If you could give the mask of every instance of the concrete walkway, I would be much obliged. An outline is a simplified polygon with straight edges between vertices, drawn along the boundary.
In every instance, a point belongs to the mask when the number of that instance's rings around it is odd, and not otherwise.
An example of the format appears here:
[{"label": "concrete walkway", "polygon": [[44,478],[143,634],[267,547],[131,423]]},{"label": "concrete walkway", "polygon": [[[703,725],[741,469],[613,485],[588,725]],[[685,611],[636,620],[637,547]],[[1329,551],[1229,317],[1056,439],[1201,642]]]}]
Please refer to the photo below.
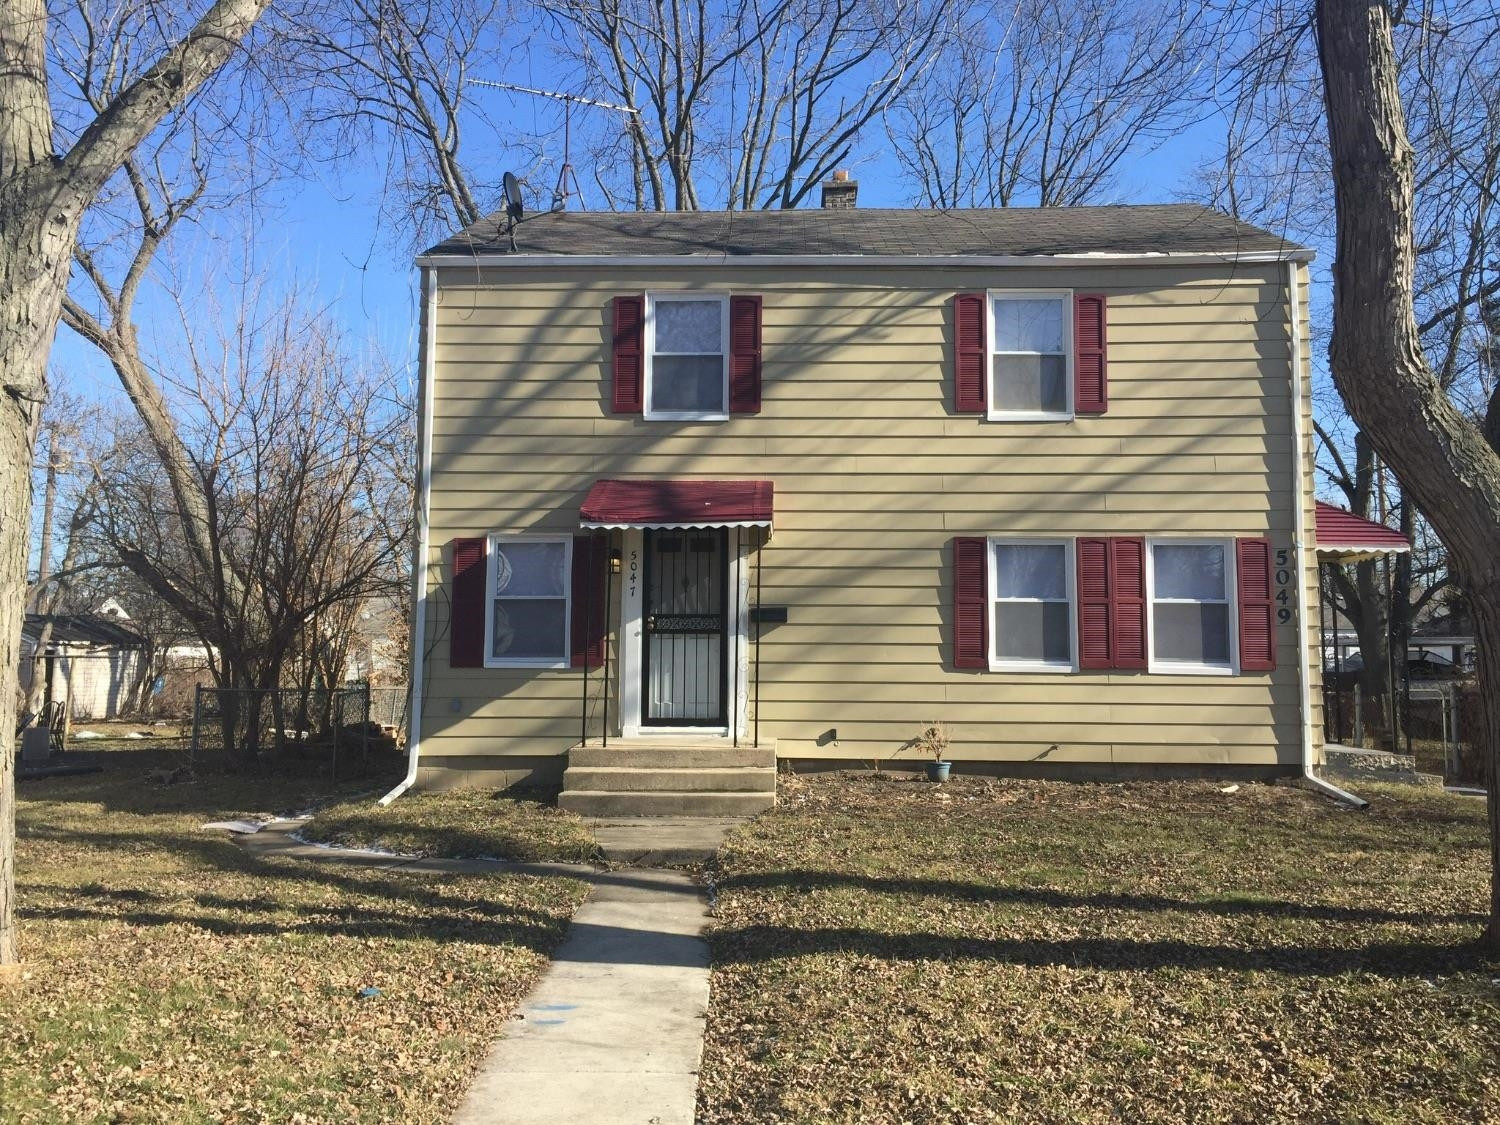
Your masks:
[{"label": "concrete walkway", "polygon": [[693,881],[679,872],[636,869],[598,878],[594,892],[575,915],[571,930],[540,983],[523,1004],[514,1029],[494,1045],[454,1122],[458,1125],[692,1125],[709,987],[707,945],[701,934],[707,918],[705,899]]},{"label": "concrete walkway", "polygon": [[[259,831],[234,837],[241,846],[255,854],[436,874],[510,873],[566,876],[591,883],[593,890],[573,918],[568,934],[534,991],[522,1002],[508,1034],[493,1045],[454,1121],[463,1125],[692,1125],[709,990],[706,897],[692,878],[678,871],[636,868],[613,871],[576,864],[432,859],[309,845],[293,838],[302,821],[272,821]],[[617,845],[656,855],[705,843],[670,831],[656,845],[647,839],[649,825],[619,823]],[[712,830],[720,840],[732,825],[724,822]]]},{"label": "concrete walkway", "polygon": [[610,863],[638,867],[692,866],[706,863],[717,851],[732,830],[748,820],[742,817],[662,818],[658,817],[587,818],[586,823]]}]

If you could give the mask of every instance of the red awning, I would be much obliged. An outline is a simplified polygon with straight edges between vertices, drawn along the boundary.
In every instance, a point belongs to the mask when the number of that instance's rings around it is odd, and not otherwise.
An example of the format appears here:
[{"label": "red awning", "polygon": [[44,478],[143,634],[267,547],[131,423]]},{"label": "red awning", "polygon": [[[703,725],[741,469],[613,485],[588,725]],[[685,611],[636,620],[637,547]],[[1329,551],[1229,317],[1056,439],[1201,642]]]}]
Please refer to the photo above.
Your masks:
[{"label": "red awning", "polygon": [[664,528],[772,526],[773,482],[765,480],[627,480],[605,479],[594,483],[580,507],[580,525],[586,528]]},{"label": "red awning", "polygon": [[1384,525],[1355,515],[1333,505],[1318,501],[1316,505],[1316,541],[1318,554],[1350,561],[1386,554],[1410,551],[1411,545],[1401,533]]}]

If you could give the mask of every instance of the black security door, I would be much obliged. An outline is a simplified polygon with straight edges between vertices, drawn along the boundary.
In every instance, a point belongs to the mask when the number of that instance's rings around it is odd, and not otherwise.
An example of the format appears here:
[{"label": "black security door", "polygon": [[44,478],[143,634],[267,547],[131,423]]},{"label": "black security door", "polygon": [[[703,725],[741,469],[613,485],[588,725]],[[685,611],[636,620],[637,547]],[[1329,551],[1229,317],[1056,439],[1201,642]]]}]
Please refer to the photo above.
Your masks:
[{"label": "black security door", "polygon": [[717,529],[645,531],[643,686],[645,725],[724,726],[726,721],[725,658],[727,631],[727,530]]}]

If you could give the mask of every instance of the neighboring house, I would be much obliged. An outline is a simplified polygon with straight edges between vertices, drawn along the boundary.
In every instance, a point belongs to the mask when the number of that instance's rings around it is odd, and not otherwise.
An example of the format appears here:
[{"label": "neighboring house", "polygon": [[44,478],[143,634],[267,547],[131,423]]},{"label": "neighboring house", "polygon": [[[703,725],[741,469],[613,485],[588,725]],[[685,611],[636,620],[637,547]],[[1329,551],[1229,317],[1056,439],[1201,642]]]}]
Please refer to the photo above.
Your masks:
[{"label": "neighboring house", "polygon": [[1467,610],[1443,607],[1415,625],[1411,639],[1410,654],[1448,662],[1459,672],[1473,672],[1477,657],[1476,639],[1473,621]]},{"label": "neighboring house", "polygon": [[[43,701],[66,701],[72,718],[82,720],[114,719],[134,704],[146,658],[146,641],[124,623],[122,613],[26,615],[20,646],[20,690],[29,693],[35,675],[44,676]],[[37,646],[45,630],[49,638],[39,654]]]},{"label": "neighboring house", "polygon": [[824,209],[720,213],[549,213],[519,223],[514,251],[501,221],[486,220],[419,257],[424,280],[419,558],[413,661],[413,776],[419,785],[557,780],[571,747],[758,744],[794,766],[913,761],[903,747],[930,720],[948,723],[956,769],[1078,776],[1223,772],[1259,777],[1297,773],[1322,757],[1305,249],[1208,209],[1188,205],[948,211],[852,209],[848,183],[827,185]]}]

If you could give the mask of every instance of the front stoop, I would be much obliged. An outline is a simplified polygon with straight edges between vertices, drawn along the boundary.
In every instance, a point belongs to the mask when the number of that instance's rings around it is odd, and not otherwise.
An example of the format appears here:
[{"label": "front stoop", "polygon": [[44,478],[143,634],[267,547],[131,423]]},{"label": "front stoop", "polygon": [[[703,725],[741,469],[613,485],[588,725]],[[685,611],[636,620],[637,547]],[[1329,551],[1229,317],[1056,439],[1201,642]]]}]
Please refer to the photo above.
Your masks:
[{"label": "front stoop", "polygon": [[735,747],[727,740],[612,740],[608,748],[596,744],[575,746],[570,749],[558,806],[581,815],[595,817],[748,817],[773,807],[775,801],[776,755],[774,743]]}]

